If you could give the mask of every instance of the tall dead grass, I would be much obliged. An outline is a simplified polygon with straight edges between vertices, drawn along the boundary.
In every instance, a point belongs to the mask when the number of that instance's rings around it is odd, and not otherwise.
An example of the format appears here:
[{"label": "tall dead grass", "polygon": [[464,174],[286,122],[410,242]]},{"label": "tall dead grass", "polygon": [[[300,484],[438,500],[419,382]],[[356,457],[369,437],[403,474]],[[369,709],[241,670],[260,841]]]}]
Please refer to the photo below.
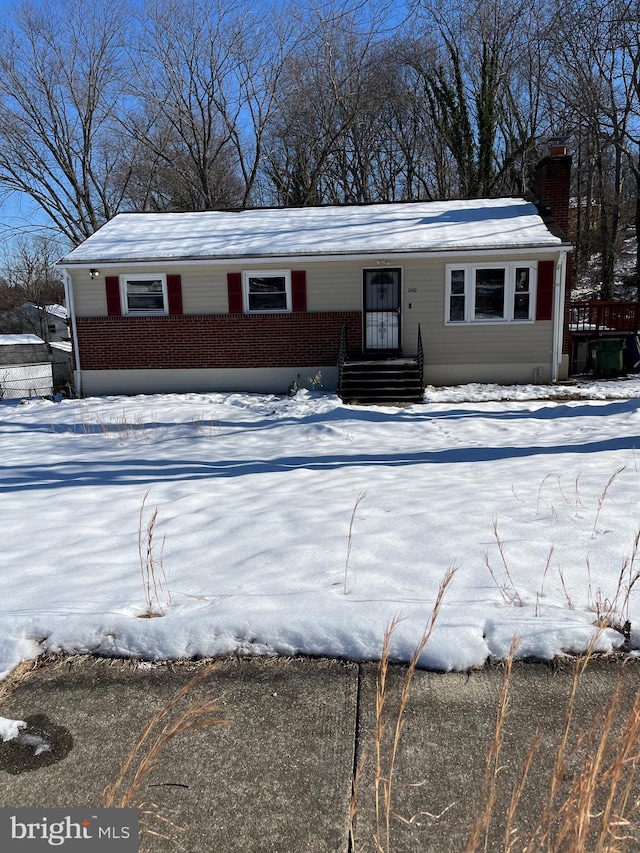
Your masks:
[{"label": "tall dead grass", "polygon": [[37,664],[30,660],[24,660],[15,667],[4,679],[0,681],[0,705],[20,686],[25,683],[28,679],[36,670]]},{"label": "tall dead grass", "polygon": [[[561,730],[547,761],[541,751],[546,733],[535,731],[515,778],[503,771],[514,762],[506,732],[511,697],[513,666],[518,644],[516,637],[505,664],[493,735],[487,755],[482,785],[482,808],[471,826],[464,853],[629,853],[640,847],[640,691],[628,709],[620,679],[594,717],[585,721],[579,712],[580,688],[602,630],[595,632],[588,651],[575,662]],[[456,568],[451,568],[443,578],[430,619],[405,671],[391,711],[389,674],[392,638],[401,620],[393,619],[385,633],[377,677],[374,739],[375,761],[375,831],[372,848],[378,853],[394,853],[393,823],[412,823],[399,814],[394,804],[394,787],[399,749],[412,684],[418,663],[431,635]],[[640,535],[636,537],[632,557],[625,561],[621,574],[628,583],[619,583],[620,597],[625,603],[636,579],[635,563]],[[356,801],[365,759],[363,754],[356,769],[350,811],[352,851],[357,849],[354,828],[357,809]],[[419,814],[435,817],[425,810]]]},{"label": "tall dead grass", "polygon": [[534,761],[540,750],[544,734],[535,732],[505,810],[499,812],[497,793],[502,787],[501,771],[505,724],[507,720],[513,657],[513,649],[506,663],[493,740],[488,751],[483,791],[484,808],[473,823],[465,853],[499,850],[509,853],[625,853],[638,849],[637,821],[640,804],[638,769],[640,761],[640,694],[636,695],[630,710],[624,713],[622,684],[619,680],[608,701],[588,723],[576,719],[579,686],[592,657],[592,649],[576,662],[562,730],[549,767],[541,768],[539,761],[535,766],[535,774],[548,773],[544,803],[537,813],[532,814],[526,798],[529,783],[533,781]]},{"label": "tall dead grass", "polygon": [[351,515],[347,538],[347,548],[343,580],[343,594],[348,595],[348,576],[351,569],[350,562],[350,558],[353,545],[353,528],[356,514],[361,502],[363,501],[367,494],[367,490],[363,490],[359,494],[354,504]]},{"label": "tall dead grass", "polygon": [[122,808],[139,807],[141,816],[141,831],[152,837],[175,839],[175,835],[182,830],[154,804],[142,801],[142,791],[148,777],[163,752],[175,738],[206,727],[231,724],[231,720],[224,718],[221,714],[218,699],[194,699],[194,690],[218,669],[218,664],[213,663],[202,670],[174,694],[168,702],[155,713],[144,727],[124,762],[114,782],[104,790],[104,807]]},{"label": "tall dead grass", "polygon": [[[451,565],[440,583],[434,605],[421,637],[411,657],[402,682],[397,708],[391,715],[387,713],[389,696],[388,681],[392,637],[400,622],[398,617],[394,618],[385,631],[376,687],[375,731],[375,842],[378,853],[392,853],[391,830],[392,818],[397,817],[393,804],[394,777],[400,742],[405,722],[405,716],[415,672],[421,657],[432,635],[447,591],[457,570],[457,566]],[[390,731],[390,740],[386,735]]]},{"label": "tall dead grass", "polygon": [[139,512],[138,527],[138,551],[141,576],[146,606],[142,616],[146,618],[158,617],[165,615],[165,607],[170,605],[171,598],[167,588],[167,574],[164,563],[164,551],[166,539],[166,533],[162,539],[159,554],[154,537],[158,514],[158,507],[154,509],[149,519],[145,522],[145,514],[146,502],[149,495],[148,490],[143,498]]}]

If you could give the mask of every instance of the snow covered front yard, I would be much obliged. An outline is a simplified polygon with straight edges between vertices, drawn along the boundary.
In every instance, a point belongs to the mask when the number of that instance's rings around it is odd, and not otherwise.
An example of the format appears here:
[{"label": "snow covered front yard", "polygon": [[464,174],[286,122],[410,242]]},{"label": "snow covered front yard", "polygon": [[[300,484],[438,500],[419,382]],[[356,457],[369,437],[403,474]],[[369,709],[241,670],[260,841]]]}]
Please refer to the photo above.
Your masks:
[{"label": "snow covered front yard", "polygon": [[[427,391],[424,404],[401,408],[347,406],[334,396],[302,392],[293,398],[235,394],[162,395],[0,403],[0,677],[21,661],[45,651],[133,656],[151,660],[220,654],[296,654],[377,658],[389,620],[403,617],[391,643],[394,657],[407,658],[422,635],[441,580],[450,565],[457,570],[421,663],[444,670],[480,666],[489,656],[506,657],[515,634],[520,638],[518,654],[543,658],[587,648],[599,619],[631,624],[631,646],[640,646],[640,584],[632,584],[640,565],[636,537],[640,528],[640,379],[570,388],[579,399],[543,399],[549,388],[477,386]],[[606,652],[624,643],[621,632],[605,628],[596,647]],[[161,587],[145,596],[148,545]],[[165,615],[143,619],[148,608]]]}]

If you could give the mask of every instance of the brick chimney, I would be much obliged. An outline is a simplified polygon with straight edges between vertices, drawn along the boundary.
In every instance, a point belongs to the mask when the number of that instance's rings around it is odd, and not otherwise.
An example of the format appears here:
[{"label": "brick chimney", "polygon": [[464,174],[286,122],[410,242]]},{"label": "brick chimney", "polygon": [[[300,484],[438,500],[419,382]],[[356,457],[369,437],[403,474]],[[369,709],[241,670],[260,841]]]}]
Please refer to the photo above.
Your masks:
[{"label": "brick chimney", "polygon": [[533,191],[540,205],[548,211],[556,225],[567,235],[569,230],[569,208],[571,167],[572,157],[567,152],[567,148],[562,139],[553,137],[549,142],[549,154],[540,161],[535,168]]}]

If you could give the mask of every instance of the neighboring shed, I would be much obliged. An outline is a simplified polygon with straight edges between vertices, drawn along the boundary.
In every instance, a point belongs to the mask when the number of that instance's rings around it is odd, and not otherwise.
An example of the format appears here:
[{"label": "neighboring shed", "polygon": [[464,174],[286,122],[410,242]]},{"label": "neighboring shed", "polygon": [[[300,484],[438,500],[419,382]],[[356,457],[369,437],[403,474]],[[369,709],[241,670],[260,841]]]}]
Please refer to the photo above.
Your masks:
[{"label": "neighboring shed", "polygon": [[568,179],[571,159],[562,148],[540,163],[540,181],[549,209],[523,197],[325,207],[179,213],[135,213],[118,215],[61,260],[76,340],[77,387],[84,393],[124,393],[207,390],[285,391],[291,383],[335,389],[346,368],[402,368],[421,363],[424,381],[435,384],[471,382],[549,382],[563,376],[562,332],[565,279],[570,244],[548,215],[568,203]]},{"label": "neighboring shed", "polygon": [[0,399],[16,399],[27,397],[51,395],[53,391],[52,369],[47,344],[35,335],[24,334],[20,335],[0,335]]}]

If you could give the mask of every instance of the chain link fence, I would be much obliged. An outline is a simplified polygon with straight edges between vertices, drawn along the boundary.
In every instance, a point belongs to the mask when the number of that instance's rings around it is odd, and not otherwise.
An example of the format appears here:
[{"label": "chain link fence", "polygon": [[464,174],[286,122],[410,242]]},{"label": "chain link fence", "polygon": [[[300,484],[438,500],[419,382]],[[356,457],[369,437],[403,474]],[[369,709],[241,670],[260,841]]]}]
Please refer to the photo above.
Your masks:
[{"label": "chain link fence", "polygon": [[52,364],[48,362],[31,364],[0,366],[0,399],[18,399],[51,395],[53,391]]}]

